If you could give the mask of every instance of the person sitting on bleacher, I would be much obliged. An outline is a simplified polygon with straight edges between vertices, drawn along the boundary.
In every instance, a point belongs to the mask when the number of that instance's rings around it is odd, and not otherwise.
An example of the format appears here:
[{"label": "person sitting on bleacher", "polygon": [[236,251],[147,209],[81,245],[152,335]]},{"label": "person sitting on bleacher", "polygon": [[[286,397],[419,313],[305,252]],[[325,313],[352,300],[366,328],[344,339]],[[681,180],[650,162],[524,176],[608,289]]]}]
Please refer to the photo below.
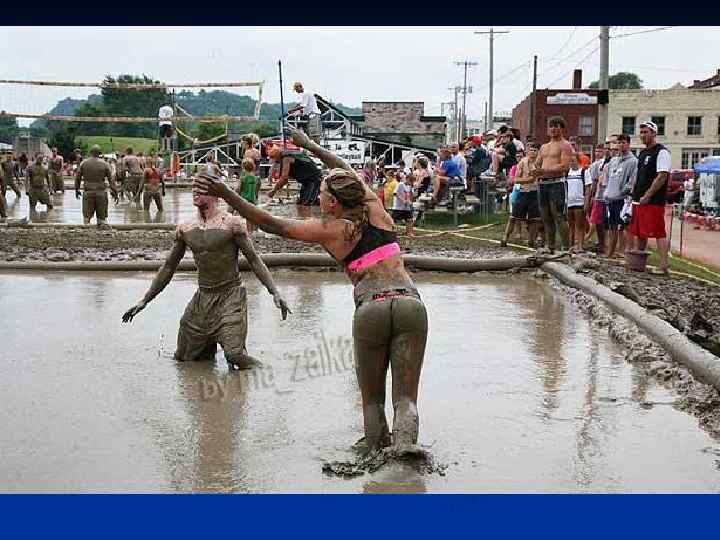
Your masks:
[{"label": "person sitting on bleacher", "polygon": [[433,204],[437,204],[448,195],[448,186],[464,186],[464,182],[462,178],[460,169],[457,162],[452,159],[452,152],[448,147],[438,148],[438,154],[440,163],[439,167],[432,179],[433,185]]}]

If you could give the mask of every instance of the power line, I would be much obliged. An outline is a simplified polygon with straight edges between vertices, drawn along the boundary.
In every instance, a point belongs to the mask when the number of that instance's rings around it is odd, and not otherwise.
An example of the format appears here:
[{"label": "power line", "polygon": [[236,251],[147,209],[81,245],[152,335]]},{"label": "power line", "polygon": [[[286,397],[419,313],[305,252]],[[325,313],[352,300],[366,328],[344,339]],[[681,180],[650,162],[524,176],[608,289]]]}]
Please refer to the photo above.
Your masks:
[{"label": "power line", "polygon": [[[600,49],[599,45],[583,58],[583,59],[576,63],[573,69],[577,68],[579,66],[592,55]],[[571,73],[572,73],[572,69],[570,72],[566,72],[545,87],[550,88],[556,83]]]},{"label": "power line", "polygon": [[678,26],[667,26],[665,27],[661,27],[653,29],[622,34],[611,36],[612,39],[616,39],[626,37],[642,34],[650,33],[654,32],[667,30],[668,29],[675,28]]},{"label": "power line", "polygon": [[565,48],[570,42],[574,36],[578,28],[578,26],[574,26],[569,36],[562,46],[560,48],[548,61],[551,61],[555,59]]},{"label": "power line", "polygon": [[569,60],[584,49],[598,38],[594,35],[591,39],[578,48],[567,56],[561,59],[557,60],[553,62],[549,62],[546,66],[545,61],[543,61],[543,69],[547,70],[550,66],[557,65],[561,64]]}]

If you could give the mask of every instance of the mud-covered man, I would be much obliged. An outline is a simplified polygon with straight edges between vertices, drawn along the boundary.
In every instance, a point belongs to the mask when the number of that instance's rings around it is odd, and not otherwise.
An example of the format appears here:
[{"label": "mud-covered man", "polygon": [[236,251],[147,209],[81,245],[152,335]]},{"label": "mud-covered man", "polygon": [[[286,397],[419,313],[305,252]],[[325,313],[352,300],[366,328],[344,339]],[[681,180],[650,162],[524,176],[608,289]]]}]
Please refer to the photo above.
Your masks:
[{"label": "mud-covered man", "polygon": [[121,169],[124,174],[123,185],[123,191],[129,200],[133,200],[138,193],[143,176],[143,164],[138,156],[134,155],[132,146],[126,149],[126,154],[122,160],[122,164]]},{"label": "mud-covered man", "polygon": [[16,183],[19,178],[19,167],[18,163],[14,158],[12,153],[6,155],[2,163],[2,175],[3,179],[2,192],[3,199],[5,197],[7,189],[11,189],[15,194],[18,199],[21,197],[21,193]]},{"label": "mud-covered man", "polygon": [[34,162],[26,168],[26,190],[29,200],[29,207],[30,213],[34,212],[38,202],[46,205],[48,210],[53,210],[53,205],[51,201],[50,194],[52,187],[48,171],[43,165],[43,154],[38,154]]},{"label": "mud-covered man", "polygon": [[[99,157],[101,152],[100,147],[95,144],[90,151],[91,157],[82,161],[79,167],[75,180],[76,199],[82,197],[82,208],[84,225],[89,225],[92,217],[96,216],[98,226],[106,226],[108,211],[108,196],[107,189],[108,183],[116,200],[118,189],[114,181],[110,165]],[[81,195],[81,184],[84,190]]]},{"label": "mud-covered man", "polygon": [[565,177],[570,167],[571,157],[573,153],[572,146],[564,137],[565,121],[561,116],[553,116],[548,121],[548,128],[550,141],[542,146],[540,150],[531,174],[538,181],[538,201],[545,232],[545,251],[553,252],[556,246],[556,233],[559,233],[563,250],[569,250],[569,232],[567,216],[566,182]]},{"label": "mud-covered man", "polygon": [[[218,343],[222,347],[230,369],[248,369],[259,363],[248,354],[246,348],[247,324],[247,312],[246,289],[242,286],[238,265],[239,251],[243,254],[252,270],[273,297],[274,303],[281,310],[283,321],[290,310],[278,291],[266,266],[256,252],[248,235],[244,218],[218,209],[218,198],[194,193],[193,202],[197,209],[197,215],[190,221],[179,225],[176,231],[175,241],[170,253],[143,298],[123,315],[122,322],[129,322],[153,300],[170,282],[188,246],[191,250],[198,270],[198,289],[188,305],[180,321],[175,359],[179,361],[214,359]],[[200,177],[207,177],[217,181],[217,177],[202,173]]]},{"label": "mud-covered man", "polygon": [[54,193],[58,191],[64,193],[65,189],[62,175],[62,171],[64,166],[64,160],[62,156],[58,154],[58,148],[52,147],[52,156],[51,156],[48,164],[49,174],[51,182],[51,192]]}]

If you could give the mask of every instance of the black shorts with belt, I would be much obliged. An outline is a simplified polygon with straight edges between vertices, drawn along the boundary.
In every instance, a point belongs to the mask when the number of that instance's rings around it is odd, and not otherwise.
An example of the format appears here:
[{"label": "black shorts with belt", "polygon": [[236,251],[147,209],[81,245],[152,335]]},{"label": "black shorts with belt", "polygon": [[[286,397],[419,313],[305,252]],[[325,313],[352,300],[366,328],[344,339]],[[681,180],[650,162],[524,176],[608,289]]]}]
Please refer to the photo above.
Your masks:
[{"label": "black shorts with belt", "polygon": [[315,206],[319,205],[319,199],[320,185],[322,180],[321,177],[305,180],[300,182],[301,188],[296,201],[296,204],[304,206]]}]

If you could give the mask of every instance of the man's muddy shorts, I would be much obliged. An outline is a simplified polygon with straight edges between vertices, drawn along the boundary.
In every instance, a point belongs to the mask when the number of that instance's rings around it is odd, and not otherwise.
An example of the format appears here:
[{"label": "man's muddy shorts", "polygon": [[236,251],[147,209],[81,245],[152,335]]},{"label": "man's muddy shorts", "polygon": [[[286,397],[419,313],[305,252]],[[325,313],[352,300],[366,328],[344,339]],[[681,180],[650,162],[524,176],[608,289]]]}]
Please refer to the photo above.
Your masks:
[{"label": "man's muddy shorts", "polygon": [[533,190],[534,191],[520,191],[512,207],[512,216],[514,219],[525,220],[538,220],[540,215],[537,191]]},{"label": "man's muddy shorts", "polygon": [[82,209],[84,219],[91,219],[95,213],[98,220],[106,220],[108,213],[108,195],[106,191],[85,191],[83,194]]},{"label": "man's muddy shorts", "polygon": [[53,206],[51,201],[49,191],[45,188],[40,189],[34,188],[29,190],[30,207],[34,207],[38,202],[47,206],[50,208]]},{"label": "man's muddy shorts", "polygon": [[173,133],[173,126],[169,124],[165,124],[160,126],[160,136],[163,137],[172,137]]},{"label": "man's muddy shorts", "polygon": [[301,188],[296,201],[296,204],[306,206],[314,206],[319,205],[319,197],[321,181],[322,181],[319,176],[317,179],[301,182]]},{"label": "man's muddy shorts", "polygon": [[567,190],[566,183],[562,180],[552,179],[539,183],[537,192],[539,207],[542,212],[544,208],[559,216],[567,216],[566,192]]},{"label": "man's muddy shorts", "polygon": [[139,190],[140,184],[142,179],[142,175],[130,175],[126,177],[125,183],[125,187],[135,193]]},{"label": "man's muddy shorts", "polygon": [[49,175],[51,182],[54,191],[64,191],[64,184],[62,176],[59,172],[53,170],[49,170]]},{"label": "man's muddy shorts", "polygon": [[[247,354],[245,345],[247,333],[247,311],[246,290],[239,281],[211,289],[199,289],[188,304],[180,321],[175,358],[180,361],[206,359],[214,358],[215,344],[220,344],[228,361],[239,360]],[[212,356],[207,358],[210,351]]]}]

